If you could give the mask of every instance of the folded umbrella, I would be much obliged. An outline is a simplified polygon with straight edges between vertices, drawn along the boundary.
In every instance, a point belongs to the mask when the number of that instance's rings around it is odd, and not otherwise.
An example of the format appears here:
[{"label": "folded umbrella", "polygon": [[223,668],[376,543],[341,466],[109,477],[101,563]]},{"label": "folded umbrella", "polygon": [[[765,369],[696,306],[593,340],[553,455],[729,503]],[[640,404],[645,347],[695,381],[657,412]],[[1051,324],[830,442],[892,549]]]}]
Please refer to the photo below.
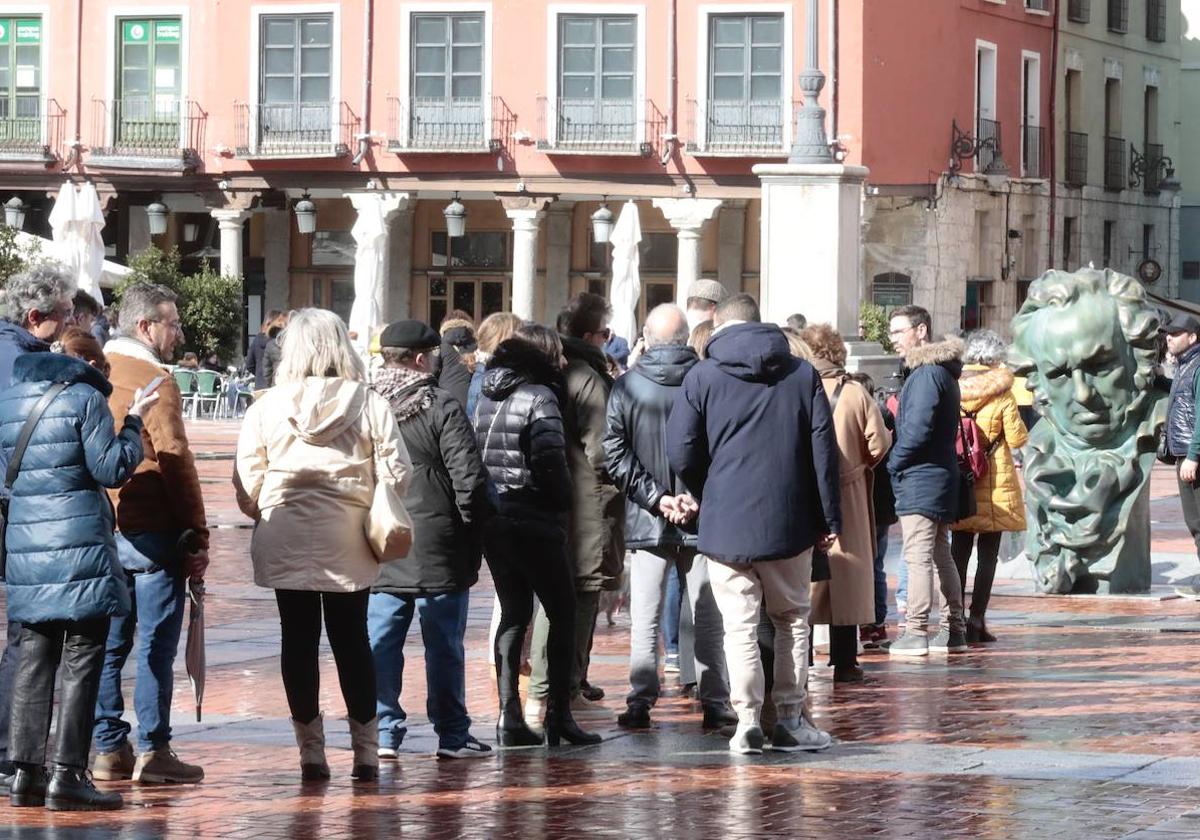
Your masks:
[{"label": "folded umbrella", "polygon": [[192,687],[195,701],[197,723],[201,720],[202,705],[205,686],[206,666],[204,608],[205,586],[203,580],[191,579],[188,584],[188,593],[190,606],[185,653],[186,670]]}]

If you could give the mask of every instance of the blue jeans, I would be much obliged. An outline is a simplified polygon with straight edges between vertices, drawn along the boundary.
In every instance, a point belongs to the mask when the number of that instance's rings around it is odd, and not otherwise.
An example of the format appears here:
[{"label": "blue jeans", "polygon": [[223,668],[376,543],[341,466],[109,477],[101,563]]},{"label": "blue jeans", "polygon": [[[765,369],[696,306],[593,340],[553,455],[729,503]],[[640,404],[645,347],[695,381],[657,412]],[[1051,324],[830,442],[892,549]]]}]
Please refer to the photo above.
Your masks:
[{"label": "blue jeans", "polygon": [[415,611],[419,618],[425,653],[425,668],[427,684],[427,714],[439,738],[439,748],[457,749],[466,743],[471,723],[465,704],[465,656],[463,643],[469,602],[469,590],[419,597],[414,595],[402,596],[379,592],[370,594],[368,610],[368,629],[376,674],[376,707],[380,747],[398,748],[405,737],[407,716],[399,701],[403,683],[404,645]]},{"label": "blue jeans", "polygon": [[[121,685],[121,671],[133,648],[135,635],[139,641],[134,702],[138,723],[138,749],[142,752],[164,748],[170,743],[170,718],[174,668],[185,610],[185,576],[174,562],[178,532],[142,532],[117,535],[118,554],[125,572],[132,603],[131,614],[112,619],[108,636],[97,704],[93,737],[97,751],[103,753],[117,751],[125,743],[132,728],[123,718],[124,702]],[[130,567],[151,567],[148,571],[130,572]]]},{"label": "blue jeans", "polygon": [[877,545],[873,568],[874,574],[874,594],[875,624],[886,624],[888,610],[887,599],[887,580],[885,568],[885,560],[889,543],[889,526],[885,524],[878,524],[876,531]]},{"label": "blue jeans", "polygon": [[673,567],[667,575],[666,590],[662,618],[662,631],[664,638],[665,648],[668,655],[678,655],[679,651],[682,598],[681,580],[679,575]]}]

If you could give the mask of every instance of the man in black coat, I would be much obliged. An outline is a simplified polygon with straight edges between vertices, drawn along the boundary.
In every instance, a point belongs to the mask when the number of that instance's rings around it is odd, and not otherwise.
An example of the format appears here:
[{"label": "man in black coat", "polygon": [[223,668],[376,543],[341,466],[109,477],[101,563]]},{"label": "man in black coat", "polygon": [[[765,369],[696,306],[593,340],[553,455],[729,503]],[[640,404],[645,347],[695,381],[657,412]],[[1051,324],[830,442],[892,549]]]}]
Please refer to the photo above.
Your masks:
[{"label": "man in black coat", "polygon": [[643,331],[646,348],[632,368],[614,384],[608,403],[607,430],[603,442],[607,471],[625,494],[625,544],[628,549],[642,549],[633,559],[630,572],[631,622],[630,693],[627,698],[627,711],[618,717],[619,725],[629,728],[649,728],[651,707],[656,703],[660,692],[658,640],[668,575],[677,569],[685,581],[695,623],[695,655],[699,697],[704,708],[704,728],[716,728],[736,721],[729,709],[729,691],[725,673],[721,618],[709,583],[707,558],[696,553],[695,525],[687,526],[694,500],[670,468],[666,452],[666,422],[686,373],[700,360],[688,343],[689,332],[684,312],[674,304],[662,304],[650,312]]},{"label": "man in black coat", "polygon": [[803,718],[808,664],[810,591],[813,548],[828,550],[841,527],[838,452],[830,407],[818,374],[810,364],[791,355],[786,337],[776,325],[762,324],[755,300],[744,293],[719,304],[714,319],[717,329],[707,346],[708,358],[694,366],[686,376],[667,425],[669,463],[699,501],[699,551],[709,557],[712,588],[723,618],[732,703],[740,722],[729,746],[736,753],[761,753],[764,741],[761,720],[764,676],[757,641],[760,610],[763,601],[775,630],[774,689],[778,717],[771,748],[782,751],[821,750],[831,745],[832,739]]},{"label": "man in black coat", "polygon": [[403,673],[405,639],[415,613],[419,616],[424,645],[429,716],[439,739],[438,756],[449,758],[471,758],[489,755],[492,750],[472,736],[465,701],[465,657],[463,643],[467,617],[469,588],[476,583],[481,559],[481,532],[487,508],[486,475],[472,427],[459,403],[437,385],[433,372],[440,341],[438,334],[421,321],[402,321],[389,325],[379,337],[384,367],[375,373],[372,388],[389,401],[415,469],[405,502],[413,521],[414,543],[407,558],[384,564],[369,599],[368,624],[376,671],[380,758],[394,758],[406,732],[406,715],[399,703]]},{"label": "man in black coat", "polygon": [[[921,307],[909,305],[893,310],[890,320],[890,337],[907,370],[896,416],[896,438],[887,462],[895,497],[895,508],[903,531],[903,551],[908,573],[908,586],[905,633],[889,646],[889,653],[898,656],[926,656],[929,651],[956,652],[967,651],[961,585],[949,546],[949,524],[959,519],[958,502],[959,469],[955,443],[959,434],[961,401],[958,380],[962,370],[962,342],[956,339],[932,342],[930,313]],[[928,638],[928,618],[933,606],[935,573],[943,598],[942,625],[933,639]]]}]

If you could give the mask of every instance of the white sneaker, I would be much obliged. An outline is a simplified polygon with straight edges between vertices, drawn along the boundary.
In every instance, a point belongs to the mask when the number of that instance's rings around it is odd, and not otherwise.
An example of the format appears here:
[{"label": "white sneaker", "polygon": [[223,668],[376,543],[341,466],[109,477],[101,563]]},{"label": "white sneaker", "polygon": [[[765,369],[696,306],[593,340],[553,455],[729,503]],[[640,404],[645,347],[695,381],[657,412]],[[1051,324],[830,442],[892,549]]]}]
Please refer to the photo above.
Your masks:
[{"label": "white sneaker", "polygon": [[787,752],[805,751],[818,752],[829,748],[833,743],[832,736],[814,726],[805,718],[801,716],[799,726],[793,729],[789,729],[781,722],[776,724],[771,741],[771,749],[776,751]]},{"label": "white sneaker", "polygon": [[729,748],[731,752],[746,755],[759,755],[763,753],[764,735],[762,730],[759,726],[739,723],[734,735],[729,742]]},{"label": "white sneaker", "polygon": [[600,703],[592,701],[581,695],[577,695],[570,701],[570,710],[573,717],[578,721],[607,721],[613,717],[613,711]]},{"label": "white sneaker", "polygon": [[380,746],[377,751],[377,757],[381,759],[392,760],[398,759],[398,752],[396,748],[385,746]]},{"label": "white sneaker", "polygon": [[541,732],[546,709],[546,700],[532,697],[527,698],[524,707],[524,717],[527,724],[530,728],[538,732]]}]

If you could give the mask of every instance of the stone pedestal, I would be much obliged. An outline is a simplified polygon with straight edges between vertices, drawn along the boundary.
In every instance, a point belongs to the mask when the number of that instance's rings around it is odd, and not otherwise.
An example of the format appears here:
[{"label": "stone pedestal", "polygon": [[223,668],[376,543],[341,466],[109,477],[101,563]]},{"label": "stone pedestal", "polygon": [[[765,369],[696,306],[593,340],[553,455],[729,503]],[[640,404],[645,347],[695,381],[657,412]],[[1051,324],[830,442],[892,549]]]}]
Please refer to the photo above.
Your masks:
[{"label": "stone pedestal", "polygon": [[752,169],[762,182],[761,247],[761,306],[764,320],[783,324],[792,313],[802,313],[810,323],[830,323],[844,336],[857,335],[860,302],[860,232],[862,188],[869,171],[864,167],[835,164],[759,164]]}]

